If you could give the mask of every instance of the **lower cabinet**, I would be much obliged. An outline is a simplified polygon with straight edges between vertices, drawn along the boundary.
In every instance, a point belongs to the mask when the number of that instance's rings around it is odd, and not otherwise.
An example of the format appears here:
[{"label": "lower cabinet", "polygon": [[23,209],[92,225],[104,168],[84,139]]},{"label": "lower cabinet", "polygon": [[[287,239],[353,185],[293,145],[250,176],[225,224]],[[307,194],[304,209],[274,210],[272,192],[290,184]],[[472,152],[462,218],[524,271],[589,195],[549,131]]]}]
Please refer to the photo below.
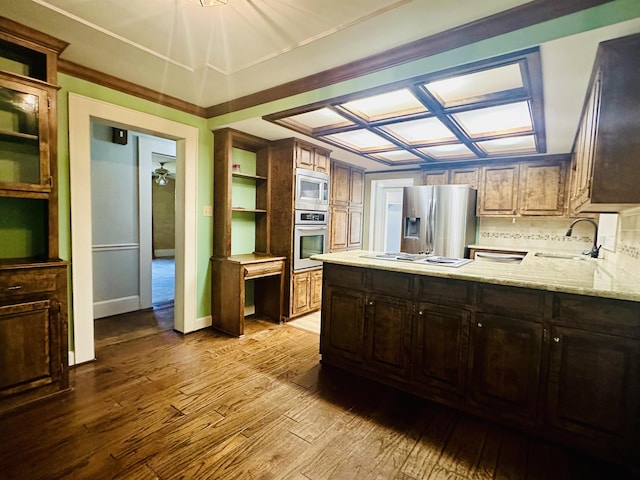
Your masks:
[{"label": "lower cabinet", "polygon": [[469,382],[470,402],[500,412],[504,415],[521,419],[536,420],[543,344],[543,324],[535,322],[477,312],[476,317],[470,329]]},{"label": "lower cabinet", "polygon": [[319,309],[322,301],[322,269],[293,273],[291,277],[291,317],[296,316]]},{"label": "lower cabinet", "polygon": [[39,264],[19,266],[0,266],[0,332],[0,414],[25,404],[64,391],[68,389],[68,335],[66,311],[66,284],[67,266],[63,261]]},{"label": "lower cabinet", "polygon": [[366,295],[361,291],[338,286],[328,286],[326,282],[323,287],[322,318],[322,328],[320,340],[320,350],[326,356],[336,358],[339,362],[344,360],[360,365],[364,358],[364,334]]},{"label": "lower cabinet", "polygon": [[640,468],[640,303],[434,277],[324,263],[324,273],[320,351],[324,364],[337,366],[421,396],[576,447],[623,465]]},{"label": "lower cabinet", "polygon": [[638,340],[564,327],[554,327],[551,332],[550,371],[547,414],[549,423],[560,429],[600,440],[604,443],[621,447],[640,441],[638,437],[640,374],[640,354],[638,350]]},{"label": "lower cabinet", "polygon": [[451,392],[461,394],[465,391],[466,370],[465,366],[467,361],[468,349],[469,321],[470,312],[467,310],[422,302],[419,302],[412,326],[412,339],[413,343],[411,349],[413,366],[412,370],[414,380],[434,388],[441,392]]},{"label": "lower cabinet", "polygon": [[373,294],[367,296],[365,316],[365,359],[368,366],[378,371],[383,371],[389,374],[403,378],[410,374],[410,354],[412,302],[402,299],[386,296]]}]

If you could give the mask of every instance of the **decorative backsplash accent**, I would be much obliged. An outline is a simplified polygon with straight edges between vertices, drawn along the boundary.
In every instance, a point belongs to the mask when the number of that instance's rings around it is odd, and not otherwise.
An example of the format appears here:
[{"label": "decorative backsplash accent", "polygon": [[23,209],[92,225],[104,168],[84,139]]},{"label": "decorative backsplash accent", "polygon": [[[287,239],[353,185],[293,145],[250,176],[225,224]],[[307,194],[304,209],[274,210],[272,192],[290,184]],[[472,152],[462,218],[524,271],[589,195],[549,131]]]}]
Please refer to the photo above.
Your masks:
[{"label": "decorative backsplash accent", "polygon": [[575,226],[572,237],[566,237],[566,232],[572,220],[565,218],[540,217],[524,218],[495,218],[482,217],[480,221],[478,244],[485,246],[520,248],[538,248],[579,251],[590,249],[593,243],[593,228],[587,224],[583,225],[579,224]]}]

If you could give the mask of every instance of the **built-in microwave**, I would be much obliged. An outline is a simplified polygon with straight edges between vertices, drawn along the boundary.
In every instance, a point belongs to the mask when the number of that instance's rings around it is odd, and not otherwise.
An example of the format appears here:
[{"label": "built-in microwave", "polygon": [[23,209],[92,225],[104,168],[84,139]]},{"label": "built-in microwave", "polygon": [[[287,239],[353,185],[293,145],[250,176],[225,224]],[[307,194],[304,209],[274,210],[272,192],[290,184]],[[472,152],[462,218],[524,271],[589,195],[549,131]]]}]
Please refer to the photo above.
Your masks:
[{"label": "built-in microwave", "polygon": [[329,175],[311,170],[296,168],[295,196],[295,210],[327,211],[329,203]]}]

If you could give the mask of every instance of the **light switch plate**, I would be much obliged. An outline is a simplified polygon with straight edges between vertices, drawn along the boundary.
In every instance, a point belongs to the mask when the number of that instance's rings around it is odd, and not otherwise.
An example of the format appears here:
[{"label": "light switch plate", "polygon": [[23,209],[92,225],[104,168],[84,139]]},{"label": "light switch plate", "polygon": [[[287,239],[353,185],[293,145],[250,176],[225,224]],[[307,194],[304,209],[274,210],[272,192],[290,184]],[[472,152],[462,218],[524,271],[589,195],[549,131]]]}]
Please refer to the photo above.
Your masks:
[{"label": "light switch plate", "polygon": [[206,205],[204,206],[203,207],[203,216],[211,217],[213,214],[213,207],[210,205]]}]

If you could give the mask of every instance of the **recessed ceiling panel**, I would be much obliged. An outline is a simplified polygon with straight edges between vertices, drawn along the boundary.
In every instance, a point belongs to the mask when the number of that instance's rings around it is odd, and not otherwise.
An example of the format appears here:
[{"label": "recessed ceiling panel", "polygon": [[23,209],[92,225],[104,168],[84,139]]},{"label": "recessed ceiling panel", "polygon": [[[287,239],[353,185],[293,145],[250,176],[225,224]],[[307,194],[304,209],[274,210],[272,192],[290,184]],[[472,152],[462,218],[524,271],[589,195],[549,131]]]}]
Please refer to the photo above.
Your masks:
[{"label": "recessed ceiling panel", "polygon": [[387,118],[404,116],[417,113],[426,112],[427,108],[407,89],[403,89],[352,101],[341,105],[345,109],[365,120],[371,122]]},{"label": "recessed ceiling panel", "polygon": [[373,154],[371,156],[382,160],[388,162],[416,162],[421,161],[421,158],[405,150],[391,150],[393,151],[384,152]]},{"label": "recessed ceiling panel", "polygon": [[427,89],[438,98],[445,107],[454,104],[460,103],[465,100],[481,97],[491,94],[506,91],[523,87],[523,80],[521,75],[519,63],[507,65],[468,74],[431,82],[424,85]]},{"label": "recessed ceiling panel", "polygon": [[432,117],[417,120],[394,123],[381,128],[406,144],[413,145],[456,140],[456,136],[437,118]]},{"label": "recessed ceiling panel", "polygon": [[352,131],[339,133],[325,136],[326,138],[332,141],[345,146],[349,148],[364,152],[366,151],[388,149],[394,147],[393,144],[382,137],[364,129],[361,129]]},{"label": "recessed ceiling panel", "polygon": [[311,131],[321,128],[335,128],[347,125],[352,125],[354,123],[327,107],[326,107],[285,118],[287,119],[282,122],[287,123],[297,124],[307,128]]},{"label": "recessed ceiling panel", "polygon": [[475,158],[475,154],[463,144],[451,144],[447,145],[444,145],[421,148],[418,150],[437,160],[445,160],[455,158]]},{"label": "recessed ceiling panel", "polygon": [[489,154],[505,154],[528,153],[536,153],[536,147],[534,135],[526,135],[528,136],[509,137],[479,142],[476,144]]},{"label": "recessed ceiling panel", "polygon": [[533,126],[528,102],[524,101],[515,103],[466,111],[452,116],[468,134],[473,138],[512,133],[517,132],[525,132],[532,131]]}]

